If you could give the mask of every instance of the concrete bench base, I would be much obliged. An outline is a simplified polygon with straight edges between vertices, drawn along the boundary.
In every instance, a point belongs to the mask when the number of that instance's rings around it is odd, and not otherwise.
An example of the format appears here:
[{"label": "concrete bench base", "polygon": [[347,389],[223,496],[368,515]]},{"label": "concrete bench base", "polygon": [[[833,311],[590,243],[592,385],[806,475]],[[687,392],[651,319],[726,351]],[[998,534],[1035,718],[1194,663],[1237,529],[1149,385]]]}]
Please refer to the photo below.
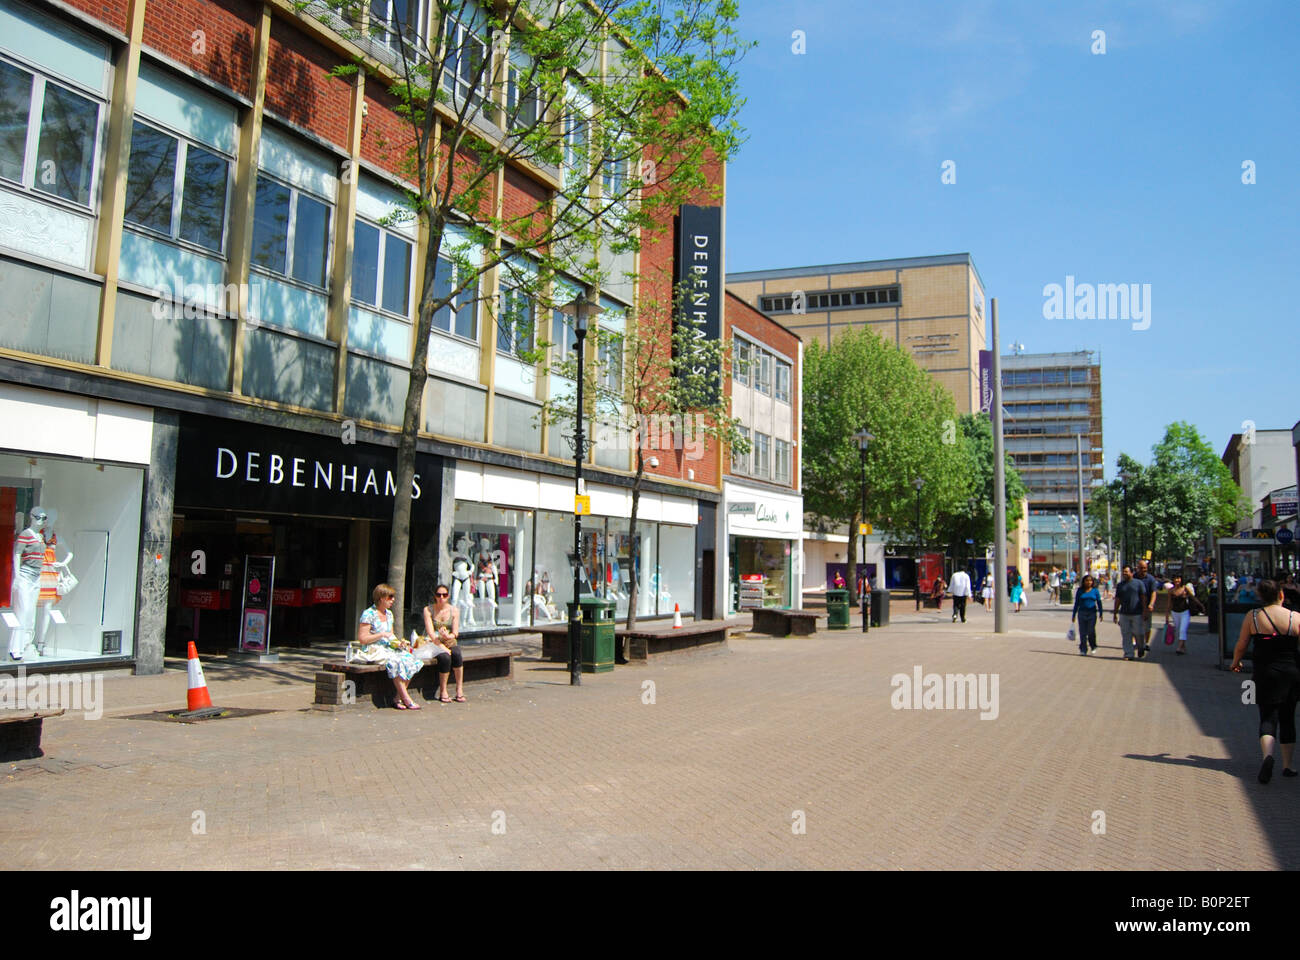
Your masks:
[{"label": "concrete bench base", "polygon": [[[349,663],[340,660],[322,663],[315,677],[313,707],[322,710],[336,710],[361,702],[368,697],[375,707],[391,707],[396,694],[383,664]],[[495,644],[477,646],[461,643],[465,684],[513,679],[513,659],[521,652],[518,648]],[[426,702],[436,701],[440,673],[434,663],[426,665],[411,681],[407,690],[413,694],[419,693]],[[350,680],[354,684],[350,698],[347,684]],[[449,676],[449,691],[455,677]]]},{"label": "concrete bench base", "polygon": [[30,712],[0,711],[0,762],[38,758],[44,756],[41,744],[43,729],[43,718],[61,716],[65,711],[60,709],[53,711],[42,711]]},{"label": "concrete bench base", "polygon": [[788,610],[773,608],[756,608],[752,610],[753,620],[753,632],[777,636],[807,636],[816,632],[818,618],[825,618],[828,614],[805,610]]}]

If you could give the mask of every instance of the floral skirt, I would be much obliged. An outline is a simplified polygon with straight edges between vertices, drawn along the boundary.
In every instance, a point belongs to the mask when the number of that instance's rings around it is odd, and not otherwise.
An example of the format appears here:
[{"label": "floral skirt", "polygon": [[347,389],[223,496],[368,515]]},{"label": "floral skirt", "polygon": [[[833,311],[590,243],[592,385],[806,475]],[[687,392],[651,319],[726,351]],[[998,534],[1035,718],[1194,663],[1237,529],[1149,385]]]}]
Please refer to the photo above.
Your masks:
[{"label": "floral skirt", "polygon": [[400,651],[391,651],[389,658],[384,662],[388,677],[408,681],[414,677],[424,665],[422,661],[410,652]]}]

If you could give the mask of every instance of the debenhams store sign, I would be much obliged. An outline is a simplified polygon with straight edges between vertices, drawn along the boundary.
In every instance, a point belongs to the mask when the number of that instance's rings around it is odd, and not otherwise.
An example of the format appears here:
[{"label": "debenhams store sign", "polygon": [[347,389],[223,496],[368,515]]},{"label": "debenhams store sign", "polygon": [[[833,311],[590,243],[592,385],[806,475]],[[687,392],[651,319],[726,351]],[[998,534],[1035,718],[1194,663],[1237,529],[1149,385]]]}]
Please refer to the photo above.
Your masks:
[{"label": "debenhams store sign", "polygon": [[[341,434],[321,435],[263,427],[215,418],[182,416],[177,460],[176,507],[198,507],[368,519],[390,519],[396,489],[394,448],[346,442]],[[410,492],[418,516],[425,489],[440,491],[442,463],[439,457],[417,453],[415,477]]]}]

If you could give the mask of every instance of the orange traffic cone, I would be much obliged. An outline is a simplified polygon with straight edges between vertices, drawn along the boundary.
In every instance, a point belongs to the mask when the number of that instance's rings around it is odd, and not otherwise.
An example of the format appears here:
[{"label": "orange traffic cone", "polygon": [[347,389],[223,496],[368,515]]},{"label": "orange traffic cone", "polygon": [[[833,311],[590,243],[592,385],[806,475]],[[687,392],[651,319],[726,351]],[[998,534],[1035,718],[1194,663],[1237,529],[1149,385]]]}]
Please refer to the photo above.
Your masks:
[{"label": "orange traffic cone", "polygon": [[187,694],[188,712],[213,707],[206,684],[194,641],[189,641],[187,650],[188,662],[188,690]]},{"label": "orange traffic cone", "polygon": [[673,624],[673,629],[682,628],[683,626],[680,610],[680,605],[678,602],[675,606]]}]

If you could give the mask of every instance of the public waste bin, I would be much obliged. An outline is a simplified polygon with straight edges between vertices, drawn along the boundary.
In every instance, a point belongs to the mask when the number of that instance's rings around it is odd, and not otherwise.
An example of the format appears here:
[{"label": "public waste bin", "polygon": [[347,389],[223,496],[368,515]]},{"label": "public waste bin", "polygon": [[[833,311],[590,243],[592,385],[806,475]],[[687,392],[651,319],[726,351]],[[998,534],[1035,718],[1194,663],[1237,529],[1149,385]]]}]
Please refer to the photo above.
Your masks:
[{"label": "public waste bin", "polygon": [[890,614],[890,594],[888,590],[874,588],[871,592],[871,627],[889,626]]},{"label": "public waste bin", "polygon": [[827,589],[826,594],[826,601],[828,613],[828,629],[847,629],[849,625],[849,595],[847,589]]},{"label": "public waste bin", "polygon": [[1059,589],[1060,597],[1060,602],[1063,604],[1072,604],[1073,600],[1073,590],[1072,586],[1062,583]]},{"label": "public waste bin", "polygon": [[[616,602],[586,595],[577,602],[580,609],[581,670],[587,673],[611,672],[614,668],[615,612]],[[573,612],[573,604],[569,603],[570,618]]]}]

